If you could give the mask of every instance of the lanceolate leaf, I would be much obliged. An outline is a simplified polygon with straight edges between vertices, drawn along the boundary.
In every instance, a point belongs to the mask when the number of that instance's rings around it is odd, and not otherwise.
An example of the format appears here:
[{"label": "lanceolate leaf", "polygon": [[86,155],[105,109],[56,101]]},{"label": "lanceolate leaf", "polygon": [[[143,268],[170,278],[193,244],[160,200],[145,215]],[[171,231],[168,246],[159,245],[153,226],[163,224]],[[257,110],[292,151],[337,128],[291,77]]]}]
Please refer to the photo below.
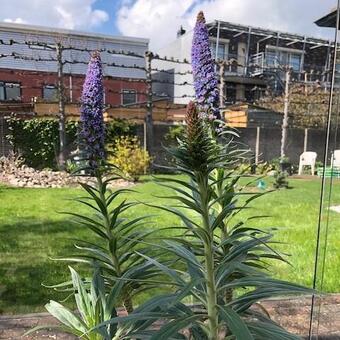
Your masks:
[{"label": "lanceolate leaf", "polygon": [[254,340],[254,339],[249,330],[246,324],[242,319],[231,307],[225,306],[219,306],[221,318],[226,322],[228,329],[233,333],[231,334],[235,335],[237,340]]}]

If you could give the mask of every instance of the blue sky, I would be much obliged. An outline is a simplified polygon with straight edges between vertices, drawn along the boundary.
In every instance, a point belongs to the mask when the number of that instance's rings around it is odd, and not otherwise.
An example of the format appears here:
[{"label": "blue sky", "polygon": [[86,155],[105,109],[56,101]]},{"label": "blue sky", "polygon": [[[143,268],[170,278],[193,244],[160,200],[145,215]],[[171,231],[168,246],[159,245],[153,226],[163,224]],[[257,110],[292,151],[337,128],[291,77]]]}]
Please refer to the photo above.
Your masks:
[{"label": "blue sky", "polygon": [[120,35],[121,33],[117,27],[116,24],[116,14],[118,11],[121,5],[122,1],[118,0],[97,0],[97,1],[94,6],[98,9],[102,10],[108,13],[109,15],[109,20],[105,22],[100,26],[95,29],[95,31],[102,33],[116,35]]},{"label": "blue sky", "polygon": [[208,22],[217,19],[248,25],[295,33],[305,34],[313,36],[331,38],[332,34],[330,30],[317,28],[313,22],[318,18],[328,12],[336,4],[336,0],[183,0],[5,0],[1,2],[0,21],[12,22],[74,29],[116,35],[125,35],[149,38],[151,48],[156,49],[165,45],[175,39],[178,28],[183,25],[185,29],[191,29],[194,24],[196,15],[199,10],[204,10]]}]

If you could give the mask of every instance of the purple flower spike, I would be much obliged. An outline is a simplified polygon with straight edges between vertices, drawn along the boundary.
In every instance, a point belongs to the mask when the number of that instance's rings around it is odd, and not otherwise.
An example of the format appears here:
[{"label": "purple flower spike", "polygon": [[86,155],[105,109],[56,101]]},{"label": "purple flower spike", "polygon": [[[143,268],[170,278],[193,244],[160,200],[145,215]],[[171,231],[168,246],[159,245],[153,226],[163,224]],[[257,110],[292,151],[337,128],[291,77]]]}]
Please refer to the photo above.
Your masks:
[{"label": "purple flower spike", "polygon": [[89,162],[90,166],[95,168],[101,160],[105,159],[105,146],[104,142],[105,138],[105,130],[103,118],[103,79],[101,59],[99,53],[95,52],[91,57],[88,67],[85,80],[83,86],[83,90],[81,100],[81,114],[80,119],[82,128],[80,134]]},{"label": "purple flower spike", "polygon": [[213,114],[215,118],[219,119],[221,118],[219,110],[219,97],[218,82],[215,74],[214,65],[209,44],[209,36],[203,12],[201,10],[198,14],[193,36],[191,55],[192,67],[194,82],[195,94],[197,102],[203,111],[211,110],[211,114]]}]

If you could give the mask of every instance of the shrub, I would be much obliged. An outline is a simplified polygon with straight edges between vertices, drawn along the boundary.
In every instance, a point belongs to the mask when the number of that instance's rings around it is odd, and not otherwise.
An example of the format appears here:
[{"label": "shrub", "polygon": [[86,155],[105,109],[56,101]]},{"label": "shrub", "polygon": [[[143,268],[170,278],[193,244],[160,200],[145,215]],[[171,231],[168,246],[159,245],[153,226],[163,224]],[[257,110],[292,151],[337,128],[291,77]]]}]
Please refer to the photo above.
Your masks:
[{"label": "shrub", "polygon": [[122,136],[135,136],[137,132],[137,125],[129,120],[117,118],[107,123],[106,124],[105,130],[106,136],[106,143],[108,144],[112,144],[117,137]]},{"label": "shrub", "polygon": [[266,162],[262,162],[258,164],[257,163],[256,170],[256,174],[261,175],[265,175],[270,171],[274,170],[274,168],[270,163]]},{"label": "shrub", "polygon": [[[39,169],[47,168],[56,169],[57,167],[56,157],[59,151],[59,140],[58,121],[55,119],[46,119],[36,118],[25,120],[12,115],[7,120],[9,127],[9,133],[7,137],[15,152],[21,154],[26,165]],[[136,131],[136,125],[126,120],[117,119],[106,123],[106,141],[111,142],[116,138],[121,135],[125,136],[134,135]],[[78,122],[74,121],[66,121],[66,140],[68,151],[70,151],[74,148],[77,141]]]},{"label": "shrub", "polygon": [[239,163],[237,167],[237,172],[241,174],[250,174],[263,175],[267,175],[268,172],[275,169],[272,165],[267,162],[262,162],[257,164],[249,162],[242,162],[244,163]]},{"label": "shrub", "polygon": [[142,148],[139,141],[137,137],[123,136],[124,137],[117,138],[114,142],[114,146],[112,154],[108,159],[108,162],[118,167],[122,172],[126,176],[131,178],[135,181],[139,180],[140,175],[144,174],[148,170],[150,165],[151,159],[147,151]]},{"label": "shrub", "polygon": [[284,171],[276,171],[274,178],[273,187],[276,189],[284,188],[288,188],[289,186],[288,179],[287,181],[288,174]]},{"label": "shrub", "polygon": [[[58,121],[55,119],[45,119],[35,118],[26,120],[17,118],[16,116],[12,116],[7,119],[9,126],[10,133],[7,137],[15,152],[21,154],[26,165],[39,169],[48,168],[56,169],[57,165],[56,156],[59,152],[59,142]],[[67,121],[65,126],[66,130],[66,142],[67,148],[71,148],[76,139],[78,122],[73,121]]]},{"label": "shrub", "polygon": [[174,125],[176,126],[171,126],[168,131],[165,135],[165,140],[171,143],[175,142],[178,138],[182,136],[185,131],[185,126],[183,125]]}]

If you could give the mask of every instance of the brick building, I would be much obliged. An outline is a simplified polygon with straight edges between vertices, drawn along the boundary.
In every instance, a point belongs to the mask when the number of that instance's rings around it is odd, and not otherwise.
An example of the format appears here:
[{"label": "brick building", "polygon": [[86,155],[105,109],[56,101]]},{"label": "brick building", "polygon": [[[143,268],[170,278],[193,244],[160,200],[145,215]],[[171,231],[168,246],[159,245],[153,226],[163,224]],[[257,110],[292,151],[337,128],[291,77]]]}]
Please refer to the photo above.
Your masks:
[{"label": "brick building", "polygon": [[[57,64],[56,47],[59,43],[62,48],[62,62],[70,62],[63,65],[65,96],[68,102],[78,102],[80,95],[89,57],[89,50],[109,50],[110,52],[101,52],[104,73],[105,103],[113,105],[131,104],[145,101],[145,86],[144,57],[134,57],[133,54],[143,56],[148,47],[148,40],[139,38],[113,36],[68,30],[8,23],[0,23],[0,102],[29,102],[33,100],[42,101],[57,101]],[[128,55],[113,52],[128,52]],[[113,64],[123,66],[121,67],[112,66]]]}]

